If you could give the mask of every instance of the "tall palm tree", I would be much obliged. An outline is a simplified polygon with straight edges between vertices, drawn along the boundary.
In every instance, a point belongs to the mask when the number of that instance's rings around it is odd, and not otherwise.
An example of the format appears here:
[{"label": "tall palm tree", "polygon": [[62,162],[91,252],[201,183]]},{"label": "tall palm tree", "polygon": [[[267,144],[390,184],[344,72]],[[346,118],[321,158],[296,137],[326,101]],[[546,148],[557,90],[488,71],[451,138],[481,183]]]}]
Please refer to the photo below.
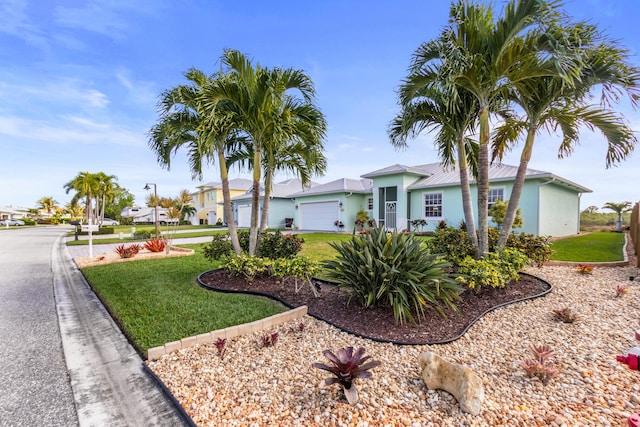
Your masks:
[{"label": "tall palm tree", "polygon": [[77,200],[83,197],[85,200],[85,213],[87,222],[93,221],[95,214],[92,202],[98,191],[99,183],[96,175],[88,172],[81,172],[70,181],[64,185],[65,190],[67,194],[74,189],[76,193],[73,198]]},{"label": "tall palm tree", "polygon": [[468,234],[474,248],[478,248],[478,241],[475,225],[474,211],[471,196],[469,175],[477,173],[477,143],[468,136],[475,130],[477,108],[475,98],[463,91],[459,91],[459,101],[453,109],[447,98],[455,94],[445,93],[439,85],[423,85],[419,83],[420,75],[410,74],[401,88],[399,93],[402,110],[392,121],[389,127],[389,133],[392,145],[398,149],[403,149],[407,147],[407,137],[415,138],[423,131],[437,131],[435,142],[442,163],[444,167],[457,165],[460,178],[464,216]]},{"label": "tall palm tree", "polygon": [[260,183],[263,167],[263,150],[269,150],[269,144],[280,144],[284,141],[306,140],[315,141],[317,147],[323,140],[326,127],[324,118],[314,104],[315,92],[312,81],[301,70],[275,68],[271,70],[251,63],[249,59],[236,50],[224,50],[221,61],[231,79],[216,82],[208,87],[207,101],[212,109],[222,108],[229,113],[238,130],[250,140],[252,147],[252,155],[251,166],[253,170],[252,207],[249,256],[255,255],[258,244],[260,197]]},{"label": "tall palm tree", "polygon": [[[557,156],[562,157],[571,153],[579,138],[579,131],[582,126],[600,130],[607,141],[606,167],[610,166],[626,158],[633,150],[637,140],[632,129],[624,122],[623,118],[605,107],[621,93],[627,93],[634,106],[640,91],[640,69],[629,65],[627,52],[606,39],[602,39],[594,26],[579,23],[569,27],[560,27],[556,30],[568,44],[568,48],[576,54],[575,62],[578,66],[577,76],[568,82],[563,78],[552,76],[543,76],[515,83],[512,99],[523,111],[523,118],[514,117],[508,120],[497,130],[493,143],[493,157],[501,160],[505,152],[511,148],[514,141],[524,133],[526,137],[521,153],[519,166],[510,196],[507,210],[497,246],[504,247],[511,231],[524,185],[528,164],[531,158],[536,134],[543,129],[550,133],[559,127],[564,137]],[[601,87],[603,103],[599,106],[588,104],[592,90],[596,86]]]},{"label": "tall palm tree", "polygon": [[114,181],[117,181],[117,176],[113,175],[108,175],[103,172],[99,172],[95,175],[98,181],[97,187],[97,191],[95,195],[96,199],[96,209],[99,223],[101,224],[104,217],[104,212],[106,204],[114,199],[116,189],[120,186]]},{"label": "tall palm tree", "polygon": [[[451,6],[449,23],[437,41],[437,50],[427,42],[416,51],[410,72],[421,76],[420,84],[431,82],[441,84],[452,93],[462,89],[476,98],[479,127],[478,174],[477,182],[478,196],[478,253],[482,256],[488,249],[488,216],[490,113],[506,103],[513,83],[539,76],[552,75],[563,75],[565,62],[551,55],[542,55],[540,41],[546,25],[558,19],[557,2],[548,2],[541,0],[512,0],[507,4],[501,17],[495,20],[492,6],[486,6],[463,0],[459,0]],[[453,111],[459,96],[452,96],[449,101]]]},{"label": "tall palm tree", "polygon": [[203,179],[203,164],[213,164],[217,160],[223,192],[224,210],[234,251],[238,255],[243,254],[238,237],[232,211],[228,172],[227,152],[233,152],[233,148],[242,138],[235,130],[233,122],[223,108],[215,102],[207,102],[206,88],[212,84],[221,85],[223,81],[229,80],[228,76],[220,73],[210,76],[192,67],[183,75],[190,83],[177,86],[164,92],[159,103],[160,120],[149,132],[149,146],[156,153],[158,162],[164,167],[170,170],[172,155],[181,148],[186,148],[192,178]]}]

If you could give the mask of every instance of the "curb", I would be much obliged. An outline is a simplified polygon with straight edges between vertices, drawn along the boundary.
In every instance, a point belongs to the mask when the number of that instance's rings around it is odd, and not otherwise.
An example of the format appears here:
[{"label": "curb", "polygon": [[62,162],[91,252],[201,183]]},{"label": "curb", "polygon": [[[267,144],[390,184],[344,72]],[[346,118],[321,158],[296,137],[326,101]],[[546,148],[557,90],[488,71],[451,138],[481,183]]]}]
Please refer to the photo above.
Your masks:
[{"label": "curb", "polygon": [[148,349],[147,354],[147,360],[152,361],[156,360],[165,355],[183,349],[189,348],[201,344],[209,344],[215,342],[218,338],[229,339],[255,332],[266,330],[278,325],[303,316],[307,314],[307,305],[252,322],[234,326],[190,337],[184,338],[179,341],[170,342],[160,346]]}]

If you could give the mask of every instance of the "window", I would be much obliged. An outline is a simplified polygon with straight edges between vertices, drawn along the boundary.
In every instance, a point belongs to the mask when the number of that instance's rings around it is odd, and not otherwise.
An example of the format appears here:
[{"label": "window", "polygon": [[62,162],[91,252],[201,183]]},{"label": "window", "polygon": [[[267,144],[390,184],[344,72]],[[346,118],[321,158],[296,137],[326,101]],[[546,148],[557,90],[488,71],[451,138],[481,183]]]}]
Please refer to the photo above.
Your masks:
[{"label": "window", "polygon": [[373,199],[373,197],[369,197],[367,200],[367,210],[369,211],[373,211],[374,204]]},{"label": "window", "polygon": [[488,209],[490,210],[496,200],[504,200],[504,188],[490,188],[488,196]]},{"label": "window", "polygon": [[442,207],[442,193],[424,193],[424,207],[425,205],[424,213],[425,218],[441,218],[443,210]]}]

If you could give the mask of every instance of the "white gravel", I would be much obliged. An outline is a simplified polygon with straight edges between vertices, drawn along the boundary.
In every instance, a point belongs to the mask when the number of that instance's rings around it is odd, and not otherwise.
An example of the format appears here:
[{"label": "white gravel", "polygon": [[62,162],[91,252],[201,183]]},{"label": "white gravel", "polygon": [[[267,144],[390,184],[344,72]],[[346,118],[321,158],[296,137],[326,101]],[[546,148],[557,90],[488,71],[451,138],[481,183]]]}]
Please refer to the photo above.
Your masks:
[{"label": "white gravel", "polygon": [[[258,344],[259,333],[230,340],[225,358],[221,361],[214,345],[202,345],[166,355],[149,364],[199,426],[521,426],[627,426],[627,416],[640,412],[640,373],[616,361],[616,357],[638,344],[633,332],[640,327],[640,279],[630,283],[629,275],[640,275],[635,267],[595,268],[592,275],[580,275],[571,267],[531,268],[528,272],[548,280],[555,287],[548,296],[494,311],[475,324],[460,340],[445,345],[401,346],[377,343],[350,335],[310,317],[304,318],[305,328],[301,333],[292,331],[299,321],[277,327],[280,337],[276,346],[263,348]],[[485,398],[481,415],[474,416],[461,412],[454,398],[444,391],[428,390],[420,377],[417,358],[423,351],[432,351],[452,361],[470,366],[484,380]],[[359,381],[360,403],[355,407],[340,399],[338,385],[322,389],[318,386],[328,373],[312,368],[312,362],[324,361],[323,349],[335,350],[348,345],[365,347],[368,355],[384,363],[373,371],[373,378]],[[549,345],[555,350],[560,373],[545,386],[538,380],[527,377],[517,362],[530,356],[528,348],[531,343]],[[551,310],[568,307],[580,316],[575,324],[566,324],[551,320]],[[621,298],[615,298],[616,285],[628,285],[629,291]]]}]

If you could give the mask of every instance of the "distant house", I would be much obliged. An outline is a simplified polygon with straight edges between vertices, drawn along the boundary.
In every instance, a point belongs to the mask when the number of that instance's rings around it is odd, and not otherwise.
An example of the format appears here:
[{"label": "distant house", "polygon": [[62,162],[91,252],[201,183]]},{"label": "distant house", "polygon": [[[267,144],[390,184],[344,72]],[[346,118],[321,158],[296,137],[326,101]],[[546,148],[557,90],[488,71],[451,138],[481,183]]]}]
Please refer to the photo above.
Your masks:
[{"label": "distant house", "polygon": [[[196,208],[196,213],[189,218],[192,225],[215,224],[219,221],[225,224],[228,223],[224,217],[222,182],[210,182],[197,187],[197,191],[191,194],[192,201],[190,205]],[[232,198],[245,193],[252,187],[252,180],[236,178],[229,180],[229,184],[230,194]]]},{"label": "distant house", "polygon": [[[121,211],[121,216],[124,218],[131,218],[134,224],[155,224],[155,207],[143,207],[135,206],[126,208]],[[169,218],[166,213],[167,209],[158,206],[158,222],[162,224],[176,223],[180,220],[176,218]]]}]

